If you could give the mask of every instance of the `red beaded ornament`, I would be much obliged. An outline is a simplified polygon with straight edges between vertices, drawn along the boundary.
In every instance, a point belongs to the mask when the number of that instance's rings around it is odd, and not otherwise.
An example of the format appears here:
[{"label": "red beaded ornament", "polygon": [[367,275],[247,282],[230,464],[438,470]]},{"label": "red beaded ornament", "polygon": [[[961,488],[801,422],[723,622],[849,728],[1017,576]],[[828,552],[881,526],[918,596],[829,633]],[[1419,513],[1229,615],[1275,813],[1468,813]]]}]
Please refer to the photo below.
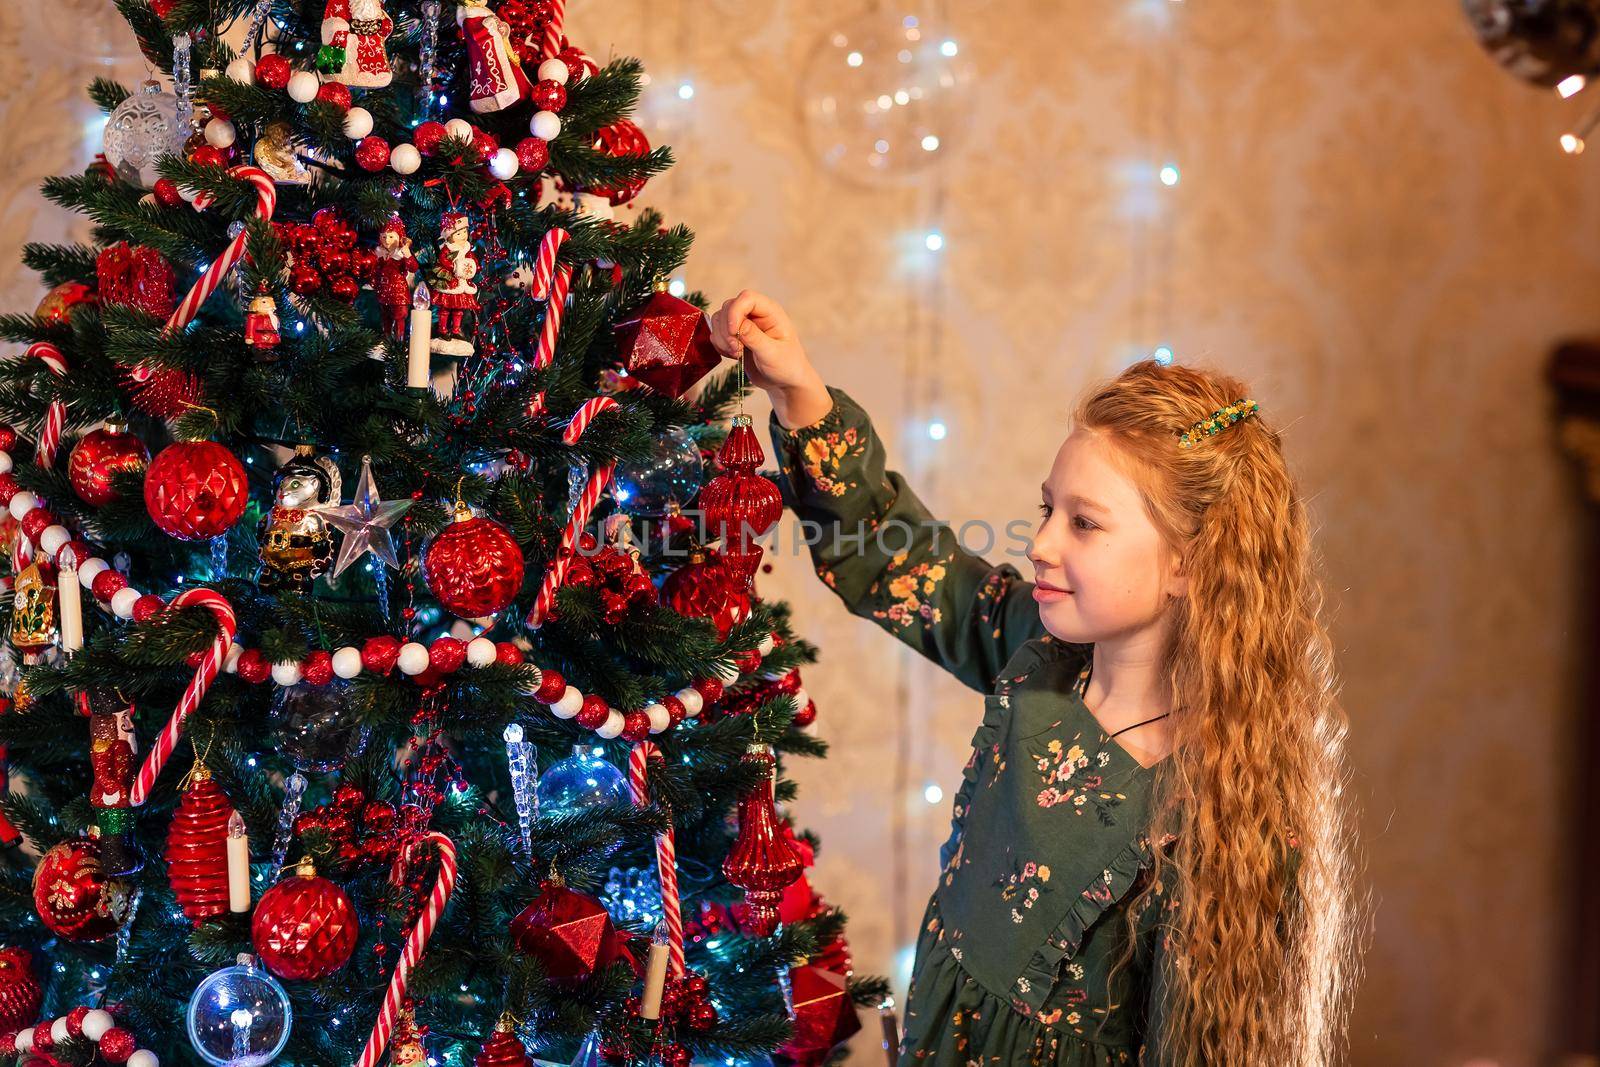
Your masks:
[{"label": "red beaded ornament", "polygon": [[522,587],[524,572],[523,556],[517,542],[505,528],[491,519],[473,516],[465,505],[458,502],[454,520],[439,533],[425,549],[423,571],[429,590],[445,609],[462,618],[478,618],[497,614],[509,606]]}]

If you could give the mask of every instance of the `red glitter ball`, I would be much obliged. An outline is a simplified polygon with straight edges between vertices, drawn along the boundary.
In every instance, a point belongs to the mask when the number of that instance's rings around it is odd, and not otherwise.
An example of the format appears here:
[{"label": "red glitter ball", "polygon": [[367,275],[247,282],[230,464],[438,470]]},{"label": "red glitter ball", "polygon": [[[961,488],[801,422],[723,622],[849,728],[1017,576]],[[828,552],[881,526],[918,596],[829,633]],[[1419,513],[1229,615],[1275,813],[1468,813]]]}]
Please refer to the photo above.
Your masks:
[{"label": "red glitter ball", "polygon": [[515,644],[506,641],[496,642],[497,661],[503,665],[512,666],[520,665],[524,660],[523,652]]},{"label": "red glitter ball", "polygon": [[430,645],[430,668],[443,673],[450,673],[459,669],[465,661],[466,647],[461,641],[452,637],[445,636],[437,639]]},{"label": "red glitter ball", "polygon": [[267,663],[259,650],[255,649],[247,649],[241,655],[237,663],[236,672],[241,679],[252,684],[262,684],[270,675],[271,665]]},{"label": "red glitter ball", "polygon": [[563,676],[554,669],[543,669],[539,686],[535,692],[535,698],[541,702],[547,704],[553,703],[559,699],[565,690],[567,684]]},{"label": "red glitter ball", "polygon": [[381,137],[369,135],[358,144],[355,153],[356,162],[365,170],[376,173],[386,168],[389,162],[391,148],[387,141]]},{"label": "red glitter ball", "polygon": [[598,696],[591,694],[585,696],[576,718],[577,723],[587,729],[594,730],[605,724],[609,716],[610,709],[605,700]]},{"label": "red glitter ball", "polygon": [[104,1034],[98,1044],[99,1056],[111,1064],[125,1063],[137,1048],[137,1044],[132,1033],[119,1027],[113,1027]]},{"label": "red glitter ball", "polygon": [[394,667],[402,643],[398,639],[386,635],[368,639],[364,644],[361,655],[363,666],[368,670],[377,674],[386,674]]},{"label": "red glitter ball", "polygon": [[331,104],[342,111],[348,111],[352,104],[352,97],[348,86],[338,82],[326,82],[320,86],[316,98],[319,102]]},{"label": "red glitter ball", "polygon": [[302,667],[302,675],[305,681],[316,686],[323,686],[328,684],[332,681],[333,673],[330,653],[323,650],[317,650],[311,652]]},{"label": "red glitter ball", "polygon": [[447,135],[446,127],[441,123],[434,121],[428,121],[421,124],[414,130],[412,135],[413,143],[420,153],[424,155],[432,155]]},{"label": "red glitter ball", "polygon": [[286,57],[275,53],[262,56],[255,66],[256,81],[267,88],[277,90],[285,90],[292,73],[292,68]]},{"label": "red glitter ball", "polygon": [[127,578],[120,572],[111,568],[107,568],[96,575],[91,587],[94,596],[99,600],[109,602],[116,593],[127,586]]},{"label": "red glitter ball", "polygon": [[137,623],[145,623],[165,609],[165,602],[156,594],[144,594],[137,599],[133,607],[133,620]]}]

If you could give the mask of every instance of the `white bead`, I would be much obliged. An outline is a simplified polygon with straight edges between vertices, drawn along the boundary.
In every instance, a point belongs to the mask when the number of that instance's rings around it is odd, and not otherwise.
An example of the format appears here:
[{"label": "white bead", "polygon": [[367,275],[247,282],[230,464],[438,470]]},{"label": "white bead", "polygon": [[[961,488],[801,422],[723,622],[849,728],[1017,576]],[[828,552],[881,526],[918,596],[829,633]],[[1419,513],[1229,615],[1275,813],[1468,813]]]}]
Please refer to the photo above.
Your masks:
[{"label": "white bead", "polygon": [[490,639],[483,637],[478,637],[468,642],[466,650],[467,663],[475,667],[486,667],[497,661],[497,651],[495,643]]},{"label": "white bead", "polygon": [[96,1043],[115,1025],[114,1020],[110,1013],[102,1009],[94,1009],[85,1014],[81,1026],[82,1035],[90,1041]]},{"label": "white bead", "polygon": [[118,617],[124,619],[132,619],[134,606],[141,595],[138,590],[130,587],[123,587],[114,594],[111,600],[111,607],[114,614]]},{"label": "white bead", "polygon": [[542,682],[542,670],[533,664],[523,664],[526,669],[522,681],[517,684],[518,692],[530,696],[535,695]]},{"label": "white bead", "polygon": [[564,84],[570,78],[570,71],[566,63],[556,58],[550,58],[541,63],[537,70],[538,80],[549,80]]},{"label": "white bead", "polygon": [[774,635],[769,633],[761,641],[756,648],[763,657],[770,655],[775,647],[775,640]]},{"label": "white bead", "polygon": [[309,103],[315,99],[322,83],[314,72],[306,71],[300,71],[292,74],[287,87],[288,95],[297,102],[304,104]]},{"label": "white bead", "polygon": [[70,532],[64,527],[60,525],[51,525],[41,532],[40,539],[40,547],[45,555],[53,559],[57,554],[71,539]]},{"label": "white bead", "polygon": [[126,1060],[126,1067],[159,1067],[159,1060],[155,1053],[147,1049],[138,1049]]},{"label": "white bead", "polygon": [[657,703],[652,703],[646,706],[644,710],[649,719],[651,734],[661,733],[670,726],[670,714],[664,705]]},{"label": "white bead", "polygon": [[79,563],[78,570],[80,583],[86,586],[91,586],[94,578],[110,567],[108,563],[102,559],[92,556],[86,560]]},{"label": "white bead", "polygon": [[204,130],[205,138],[208,144],[221,149],[229,147],[234,144],[237,139],[237,130],[231,121],[217,118],[213,118],[207,122]]},{"label": "white bead", "polygon": [[794,693],[792,695],[797,711],[803,711],[811,699],[805,689],[801,688]]},{"label": "white bead", "polygon": [[516,176],[520,168],[520,161],[516,153],[508,148],[500,148],[491,158],[488,165],[488,169],[493,176],[501,180],[508,180]]},{"label": "white bead", "polygon": [[722,660],[713,665],[712,674],[726,686],[736,682],[739,676],[738,668],[732,661]]},{"label": "white bead", "polygon": [[620,712],[614,709],[609,712],[606,721],[594,731],[600,738],[613,739],[620,735],[625,725],[625,716]]},{"label": "white bead", "polygon": [[535,136],[547,141],[553,141],[561,132],[561,120],[556,113],[548,111],[540,111],[535,113],[530,121],[530,132]]},{"label": "white bead", "polygon": [[360,140],[372,133],[374,126],[373,117],[369,111],[364,108],[356,106],[349,109],[344,118],[343,127],[346,136],[353,140]]},{"label": "white bead", "polygon": [[23,490],[14,494],[9,505],[9,510],[13,518],[19,521],[38,504],[37,498],[29,491]]},{"label": "white bead", "polygon": [[401,175],[409,175],[415,173],[420,168],[422,161],[421,153],[413,144],[407,143],[397,144],[391,151],[390,162],[391,168]]},{"label": "white bead", "polygon": [[65,1041],[69,1035],[65,1016],[56,1018],[51,1024],[50,1033],[53,1040],[59,1043]]},{"label": "white bead", "polygon": [[13,467],[13,461],[9,453],[0,451],[0,473],[8,473],[12,471]]},{"label": "white bead", "polygon": [[20,1052],[25,1052],[31,1050],[33,1046],[33,1037],[32,1028],[30,1027],[16,1032],[14,1043],[15,1049]]},{"label": "white bead", "polygon": [[574,718],[581,709],[584,695],[577,689],[569,684],[565,689],[561,697],[554,703],[550,705],[551,712],[559,718],[568,719]]},{"label": "white bead", "polygon": [[227,673],[236,673],[238,663],[243,653],[244,649],[242,645],[235,641],[230,643],[229,649],[224,659],[223,670]]},{"label": "white bead", "polygon": [[452,138],[470,143],[474,138],[474,128],[470,122],[460,118],[453,118],[445,124],[447,135]]},{"label": "white bead", "polygon": [[255,85],[255,64],[247,58],[239,57],[232,61],[226,69],[226,76],[231,80],[244,85]]},{"label": "white bead", "polygon": [[400,648],[396,663],[402,673],[411,676],[419,675],[429,667],[430,658],[427,647],[417,642],[407,642]]},{"label": "white bead", "polygon": [[291,661],[272,664],[271,675],[273,681],[280,686],[291,686],[296,684],[303,678],[300,664]]},{"label": "white bead", "polygon": [[344,646],[335,651],[332,656],[332,666],[333,672],[337,677],[347,680],[352,679],[359,675],[363,667],[360,650],[351,646]]},{"label": "white bead", "polygon": [[683,704],[689,717],[697,716],[703,708],[704,702],[700,693],[692,687],[685,687],[674,694]]}]

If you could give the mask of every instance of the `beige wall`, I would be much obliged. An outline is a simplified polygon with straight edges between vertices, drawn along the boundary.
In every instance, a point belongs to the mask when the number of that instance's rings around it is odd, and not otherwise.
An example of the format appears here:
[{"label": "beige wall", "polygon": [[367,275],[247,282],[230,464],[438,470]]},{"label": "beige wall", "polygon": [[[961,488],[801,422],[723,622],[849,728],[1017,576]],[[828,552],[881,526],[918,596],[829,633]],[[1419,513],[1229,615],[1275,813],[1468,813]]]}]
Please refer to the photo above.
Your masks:
[{"label": "beige wall", "polygon": [[[949,520],[1029,518],[1069,401],[1081,386],[1163,341],[1183,359],[1215,360],[1252,381],[1268,415],[1289,429],[1290,448],[1321,525],[1379,918],[1351,1041],[1356,1065],[1446,1065],[1480,1057],[1512,1067],[1546,1062],[1561,936],[1554,903],[1572,865],[1562,852],[1579,653],[1583,513],[1550,431],[1540,366],[1552,339],[1600,326],[1599,159],[1561,157],[1553,141],[1575,110],[1504,77],[1476,50],[1451,0],[1388,2],[1085,0],[949,3],[950,28],[978,69],[967,128],[937,176],[898,190],[844,185],[819,167],[806,143],[796,81],[814,43],[858,13],[854,1],[572,0],[575,35],[594,55],[640,54],[655,75],[644,120],[683,160],[645,198],[701,234],[688,281],[717,297],[756,284],[787,301],[826,376],[864,401],[925,499]],[[826,838],[816,884],[853,914],[852,941],[863,970],[891,971],[931,885],[949,806],[922,799],[929,782],[953,789],[980,703],[846,614],[800,562],[780,558],[763,591],[793,601],[801,628],[825,653],[807,678],[835,757],[794,769],[804,789],[800,815]],[[58,236],[66,224],[30,191],[40,177],[82,164],[82,56],[46,56],[12,3],[0,10],[0,62],[28,74],[0,83],[0,246]],[[34,284],[9,255],[0,256],[0,295],[9,309],[32,304]],[[1183,167],[1182,185],[1154,194],[1140,169],[1170,156]],[[906,244],[936,223],[949,243],[930,271]],[[950,434],[936,445],[920,429],[936,407]],[[76,0],[89,25],[111,24],[107,6]],[[878,1062],[868,1027],[855,1062]],[[697,88],[689,103],[673,91],[686,78]]]}]

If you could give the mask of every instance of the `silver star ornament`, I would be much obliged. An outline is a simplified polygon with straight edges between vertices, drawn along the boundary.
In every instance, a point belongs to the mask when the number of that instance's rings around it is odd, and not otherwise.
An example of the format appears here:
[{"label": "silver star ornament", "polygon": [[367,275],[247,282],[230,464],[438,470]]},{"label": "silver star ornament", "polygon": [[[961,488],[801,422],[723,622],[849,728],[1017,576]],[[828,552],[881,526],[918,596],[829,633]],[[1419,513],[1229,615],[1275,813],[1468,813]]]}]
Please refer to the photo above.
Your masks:
[{"label": "silver star ornament", "polygon": [[312,509],[343,534],[333,569],[333,577],[337,578],[352,564],[369,552],[389,568],[398,569],[399,565],[390,529],[413,505],[411,500],[381,502],[372,473],[370,456],[363,456],[362,470],[350,505],[331,503],[317,506]]}]

